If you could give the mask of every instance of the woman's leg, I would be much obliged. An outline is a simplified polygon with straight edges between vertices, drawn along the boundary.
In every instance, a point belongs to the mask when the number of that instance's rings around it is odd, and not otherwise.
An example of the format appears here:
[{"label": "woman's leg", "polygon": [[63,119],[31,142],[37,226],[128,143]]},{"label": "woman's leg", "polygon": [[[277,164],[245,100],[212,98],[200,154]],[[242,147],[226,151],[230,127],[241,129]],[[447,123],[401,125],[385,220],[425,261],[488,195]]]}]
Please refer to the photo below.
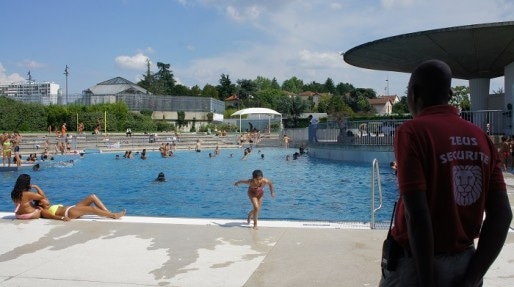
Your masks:
[{"label": "woman's leg", "polygon": [[95,205],[100,209],[106,211],[110,212],[109,211],[103,203],[96,195],[97,194],[90,194],[90,195],[76,204],[76,206],[89,206],[93,204]]},{"label": "woman's leg", "polygon": [[17,166],[21,166],[22,159],[21,158],[19,152],[15,152],[15,157]]},{"label": "woman's leg", "polygon": [[4,167],[6,163],[6,161],[9,161],[9,166],[10,164],[10,157],[7,152],[3,151],[2,154],[2,160]]},{"label": "woman's leg", "polygon": [[124,210],[120,212],[116,213],[112,213],[108,211],[103,210],[95,206],[91,206],[77,205],[78,206],[71,207],[68,212],[68,217],[71,219],[75,219],[80,217],[84,215],[98,215],[98,216],[110,218],[117,219],[125,215],[126,211]]},{"label": "woman's leg", "polygon": [[249,211],[247,215],[247,224],[251,224],[250,223],[253,213],[253,209]]},{"label": "woman's leg", "polygon": [[250,218],[253,214],[254,227],[252,228],[257,229],[258,229],[257,225],[258,215],[261,203],[262,203],[262,196],[260,199],[256,197],[250,197],[251,202],[253,206],[253,210],[251,210],[248,214],[248,223],[249,225]]}]

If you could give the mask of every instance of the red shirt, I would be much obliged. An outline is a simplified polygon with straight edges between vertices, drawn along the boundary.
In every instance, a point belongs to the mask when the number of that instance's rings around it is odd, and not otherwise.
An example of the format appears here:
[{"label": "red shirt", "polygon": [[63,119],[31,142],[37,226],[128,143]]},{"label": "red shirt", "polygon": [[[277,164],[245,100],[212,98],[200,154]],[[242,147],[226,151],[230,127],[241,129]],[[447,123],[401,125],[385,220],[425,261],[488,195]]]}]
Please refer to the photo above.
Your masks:
[{"label": "red shirt", "polygon": [[479,234],[483,218],[485,203],[489,192],[507,192],[501,169],[501,162],[497,149],[486,134],[474,124],[460,118],[455,108],[446,104],[425,108],[416,118],[401,125],[395,135],[395,154],[398,165],[398,179],[400,194],[400,199],[397,207],[392,235],[403,247],[408,247],[408,236],[402,195],[417,192],[426,192],[433,228],[435,254],[460,252],[467,248]]}]

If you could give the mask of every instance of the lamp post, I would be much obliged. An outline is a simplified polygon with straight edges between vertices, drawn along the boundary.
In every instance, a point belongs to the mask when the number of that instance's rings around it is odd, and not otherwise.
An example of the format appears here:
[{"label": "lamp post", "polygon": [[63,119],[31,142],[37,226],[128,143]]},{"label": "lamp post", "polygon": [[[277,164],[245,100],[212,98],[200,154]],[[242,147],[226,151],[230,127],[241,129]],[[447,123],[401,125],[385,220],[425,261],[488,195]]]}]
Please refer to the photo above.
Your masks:
[{"label": "lamp post", "polygon": [[386,96],[389,96],[389,85],[388,76],[386,79]]},{"label": "lamp post", "polygon": [[69,73],[68,70],[68,66],[66,65],[64,74],[66,77],[66,106],[68,103],[68,77]]}]

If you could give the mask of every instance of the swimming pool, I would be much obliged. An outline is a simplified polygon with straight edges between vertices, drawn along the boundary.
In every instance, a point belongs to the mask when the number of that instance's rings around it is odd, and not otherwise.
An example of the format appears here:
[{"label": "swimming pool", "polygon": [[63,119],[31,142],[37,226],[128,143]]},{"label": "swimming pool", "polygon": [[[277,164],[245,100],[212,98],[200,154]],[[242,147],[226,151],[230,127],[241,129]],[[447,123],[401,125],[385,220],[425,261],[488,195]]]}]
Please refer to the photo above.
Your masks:
[{"label": "swimming pool", "polygon": [[[242,160],[243,149],[222,149],[219,156],[210,158],[207,150],[198,153],[193,151],[177,151],[175,157],[161,158],[157,152],[148,152],[148,160],[141,160],[137,154],[131,159],[124,159],[122,152],[118,161],[113,153],[91,153],[81,157],[72,155],[56,156],[55,160],[42,162],[40,171],[25,170],[1,173],[0,211],[13,211],[10,193],[19,174],[26,173],[31,175],[33,184],[39,185],[53,202],[72,205],[90,193],[96,193],[112,211],[127,208],[127,215],[166,217],[246,219],[246,213],[252,208],[246,193],[247,185],[232,186],[236,180],[250,178],[253,169],[261,169],[266,177],[272,180],[275,187],[276,197],[272,199],[266,186],[264,203],[258,218],[276,220],[345,221],[369,222],[371,206],[371,164],[336,162],[301,156],[296,160],[285,161],[286,154],[292,155],[297,149],[265,148],[254,150],[246,160]],[[396,179],[386,163],[382,163],[380,175],[384,194],[384,207],[376,215],[376,222],[389,221],[393,203],[397,196]],[[165,173],[167,181],[161,183],[154,181],[160,171]],[[71,158],[75,163],[69,164]]]}]

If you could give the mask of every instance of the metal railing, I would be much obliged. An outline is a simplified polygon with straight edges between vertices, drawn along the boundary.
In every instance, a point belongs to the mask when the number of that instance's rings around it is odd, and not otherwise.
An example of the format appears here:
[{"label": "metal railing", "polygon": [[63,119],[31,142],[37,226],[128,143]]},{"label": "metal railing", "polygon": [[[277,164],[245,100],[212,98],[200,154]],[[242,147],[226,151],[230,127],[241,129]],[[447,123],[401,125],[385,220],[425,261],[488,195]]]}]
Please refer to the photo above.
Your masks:
[{"label": "metal railing", "polygon": [[394,141],[394,136],[395,130],[406,120],[372,120],[368,121],[362,120],[357,121],[348,121],[344,123],[340,123],[330,122],[318,124],[316,135],[318,142],[331,143],[338,143],[350,145],[392,145]]},{"label": "metal railing", "polygon": [[[375,214],[378,210],[382,208],[383,202],[383,196],[380,177],[379,163],[377,159],[374,159],[372,165],[371,188],[371,213],[370,228],[373,229],[375,228]],[[378,207],[375,207],[375,191],[376,193],[375,187],[378,186],[378,194],[380,203]]]},{"label": "metal railing", "polygon": [[[316,132],[316,137],[319,143],[336,143],[348,145],[393,145],[395,133],[399,126],[409,120],[393,120],[386,119],[382,120],[347,120],[344,122],[335,122],[319,123]],[[461,112],[461,117],[473,123],[479,127],[485,132],[490,135],[507,135],[514,134],[511,130],[511,113],[498,110],[483,110],[481,111],[467,111]]]},{"label": "metal railing", "polygon": [[479,111],[465,111],[461,112],[461,117],[473,123],[479,127],[488,134],[493,135],[497,135],[510,134],[510,132],[506,132],[507,129],[510,129],[511,125],[510,121],[512,116],[510,112],[505,112],[501,110],[483,110]]}]

